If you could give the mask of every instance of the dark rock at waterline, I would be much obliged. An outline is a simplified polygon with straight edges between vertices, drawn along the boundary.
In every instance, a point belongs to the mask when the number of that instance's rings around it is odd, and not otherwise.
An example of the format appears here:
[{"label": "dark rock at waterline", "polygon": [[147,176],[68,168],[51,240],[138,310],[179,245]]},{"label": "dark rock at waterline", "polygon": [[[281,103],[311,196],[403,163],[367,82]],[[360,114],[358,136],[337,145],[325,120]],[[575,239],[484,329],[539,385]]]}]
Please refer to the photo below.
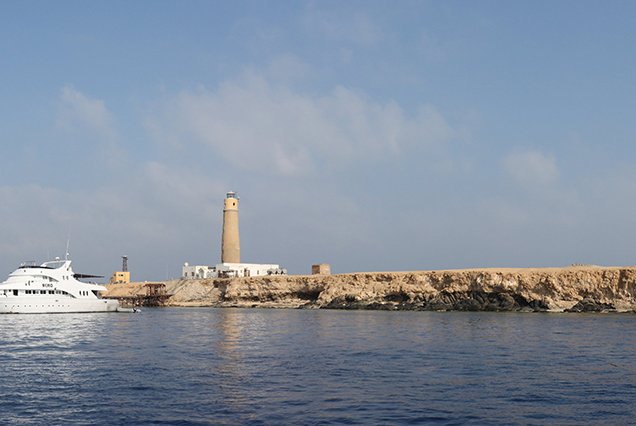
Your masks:
[{"label": "dark rock at waterline", "polygon": [[453,307],[454,310],[463,311],[478,311],[485,310],[486,307],[484,303],[478,300],[471,297],[467,297],[469,298],[462,299],[456,302]]},{"label": "dark rock at waterline", "polygon": [[367,305],[363,307],[363,309],[368,310],[394,310],[396,309],[396,305],[391,303],[383,303],[375,302],[373,303],[367,304]]},{"label": "dark rock at waterline", "polygon": [[432,311],[448,311],[453,309],[453,305],[452,303],[448,303],[444,301],[437,298],[433,298],[435,299],[432,299],[423,306],[423,310]]},{"label": "dark rock at waterline", "polygon": [[540,311],[545,311],[549,308],[545,302],[538,300],[529,301],[520,295],[504,292],[474,292],[460,293],[441,292],[435,297],[427,301],[412,301],[404,294],[394,293],[384,298],[383,302],[358,300],[350,295],[337,297],[321,307],[325,309],[336,309],[355,310],[359,309],[370,310],[431,311]]},{"label": "dark rock at waterline", "polygon": [[416,311],[423,310],[423,306],[422,303],[403,302],[396,305],[395,304],[395,308],[396,310],[409,311]]},{"label": "dark rock at waterline", "polygon": [[603,303],[593,299],[589,298],[585,298],[577,303],[572,308],[564,310],[567,312],[575,312],[573,313],[590,312],[615,311],[615,306],[609,303]]},{"label": "dark rock at waterline", "polygon": [[401,291],[397,292],[393,292],[388,294],[383,298],[387,301],[390,302],[395,302],[402,303],[407,302],[410,300],[409,296],[405,292]]},{"label": "dark rock at waterline", "polygon": [[548,304],[544,301],[538,300],[533,300],[529,302],[528,303],[528,308],[536,312],[544,312],[548,310],[549,308]]},{"label": "dark rock at waterline", "polygon": [[429,300],[424,307],[425,310],[438,311],[454,310],[461,311],[544,311],[549,308],[545,302],[537,300],[528,301],[523,297],[519,295],[503,292],[481,292],[459,293],[450,293],[442,292],[437,296]]},{"label": "dark rock at waterline", "polygon": [[349,310],[364,309],[369,303],[363,303],[358,301],[354,298],[349,296],[340,296],[335,298],[321,308],[330,309],[342,309]]}]

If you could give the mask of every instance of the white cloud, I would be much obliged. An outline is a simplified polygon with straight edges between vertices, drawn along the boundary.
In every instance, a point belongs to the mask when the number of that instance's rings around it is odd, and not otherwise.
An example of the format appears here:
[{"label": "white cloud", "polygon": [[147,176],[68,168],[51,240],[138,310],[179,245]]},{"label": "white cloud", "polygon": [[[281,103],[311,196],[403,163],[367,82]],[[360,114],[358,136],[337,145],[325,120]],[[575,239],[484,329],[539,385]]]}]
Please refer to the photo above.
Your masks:
[{"label": "white cloud", "polygon": [[106,106],[103,100],[93,98],[70,86],[64,86],[61,91],[58,102],[56,125],[63,132],[65,145],[73,145],[76,153],[83,149],[85,153],[93,150],[93,157],[90,161],[97,161],[98,165],[106,164],[111,167],[122,166],[125,155],[124,149],[120,145],[120,141],[115,118]]},{"label": "white cloud", "polygon": [[356,91],[340,86],[325,95],[317,96],[293,91],[286,87],[276,86],[254,73],[247,73],[239,81],[227,82],[214,91],[204,89],[182,92],[172,100],[162,105],[162,110],[149,121],[155,137],[175,145],[188,145],[194,141],[212,148],[227,162],[235,167],[268,174],[297,175],[309,173],[318,167],[340,167],[356,162],[379,161],[388,156],[395,156],[412,149],[424,150],[445,142],[454,136],[454,132],[443,116],[431,105],[422,105],[412,117],[395,102],[379,103]]},{"label": "white cloud", "polygon": [[57,120],[57,124],[60,128],[71,131],[80,131],[89,130],[97,132],[108,138],[114,137],[116,133],[114,123],[114,119],[102,100],[94,99],[89,97],[81,92],[70,86],[66,86],[62,88],[59,101],[59,107]]},{"label": "white cloud", "polygon": [[546,155],[538,151],[529,151],[519,152],[510,154],[503,159],[503,166],[508,173],[517,183],[530,188],[538,186],[545,186],[555,183],[559,177],[559,170],[554,156]]}]

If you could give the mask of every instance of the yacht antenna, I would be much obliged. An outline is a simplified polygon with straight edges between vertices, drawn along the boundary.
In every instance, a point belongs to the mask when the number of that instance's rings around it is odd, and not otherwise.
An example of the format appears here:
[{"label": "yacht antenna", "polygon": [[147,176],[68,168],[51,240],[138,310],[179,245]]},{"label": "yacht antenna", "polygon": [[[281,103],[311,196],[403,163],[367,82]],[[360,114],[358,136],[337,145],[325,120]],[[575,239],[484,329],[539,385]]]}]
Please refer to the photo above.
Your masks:
[{"label": "yacht antenna", "polygon": [[67,239],[67,242],[65,256],[65,260],[68,260],[69,254],[70,239]]}]

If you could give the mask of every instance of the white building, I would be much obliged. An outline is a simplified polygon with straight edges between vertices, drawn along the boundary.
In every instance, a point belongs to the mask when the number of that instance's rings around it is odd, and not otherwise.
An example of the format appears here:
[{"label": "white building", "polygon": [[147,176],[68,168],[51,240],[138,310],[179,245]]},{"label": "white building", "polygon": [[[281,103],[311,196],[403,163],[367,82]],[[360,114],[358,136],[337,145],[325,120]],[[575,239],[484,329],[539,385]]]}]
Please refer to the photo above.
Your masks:
[{"label": "white building", "polygon": [[282,275],[287,274],[287,270],[280,268],[279,264],[258,264],[236,263],[221,263],[213,267],[200,265],[192,266],[186,262],[183,267],[182,272],[182,278],[187,279],[227,278],[234,277],[252,277],[272,275]]},{"label": "white building", "polygon": [[280,265],[274,264],[258,264],[236,263],[222,263],[215,266],[218,277],[250,277],[270,275],[286,274],[286,271],[280,268]]},{"label": "white building", "polygon": [[182,271],[182,278],[187,279],[200,279],[213,278],[217,277],[215,268],[207,266],[197,265],[190,265],[186,262],[183,266]]}]

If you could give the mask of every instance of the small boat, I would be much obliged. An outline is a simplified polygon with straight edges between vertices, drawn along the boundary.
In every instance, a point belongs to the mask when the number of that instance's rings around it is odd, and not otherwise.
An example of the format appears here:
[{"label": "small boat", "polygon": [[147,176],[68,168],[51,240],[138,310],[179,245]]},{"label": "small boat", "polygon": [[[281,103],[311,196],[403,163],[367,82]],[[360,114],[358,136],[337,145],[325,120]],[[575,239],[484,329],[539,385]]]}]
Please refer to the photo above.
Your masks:
[{"label": "small boat", "polygon": [[132,308],[124,307],[120,307],[122,306],[118,307],[117,312],[126,313],[140,313],[141,311],[141,309],[137,307],[130,307]]},{"label": "small boat", "polygon": [[0,314],[5,313],[72,313],[95,312],[117,312],[119,305],[119,301],[101,298],[100,293],[107,289],[103,285],[92,283],[83,282],[78,279],[95,278],[99,276],[78,274],[71,269],[71,260],[67,259],[63,260],[57,259],[38,265],[33,263],[23,264],[10,274],[6,281],[0,284]]}]

